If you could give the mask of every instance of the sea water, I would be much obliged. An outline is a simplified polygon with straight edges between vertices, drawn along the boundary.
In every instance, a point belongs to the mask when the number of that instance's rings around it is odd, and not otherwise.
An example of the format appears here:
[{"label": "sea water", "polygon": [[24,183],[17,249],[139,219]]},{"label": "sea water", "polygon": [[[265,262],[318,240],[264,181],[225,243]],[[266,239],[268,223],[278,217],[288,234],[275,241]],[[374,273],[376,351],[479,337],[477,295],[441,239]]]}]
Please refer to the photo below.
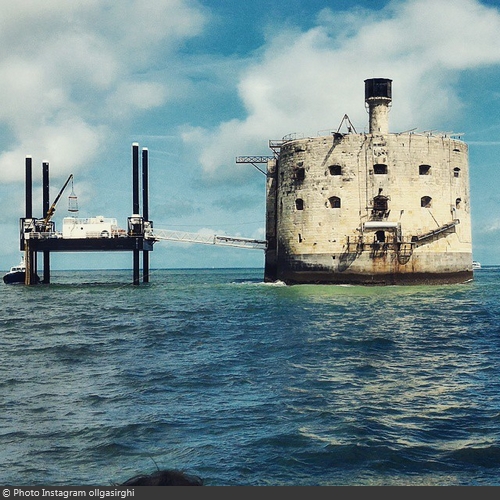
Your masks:
[{"label": "sea water", "polygon": [[52,271],[51,285],[2,285],[0,323],[0,484],[23,486],[115,485],[135,475],[173,467],[201,477],[207,486],[256,485],[500,485],[500,267],[482,267],[468,284],[439,286],[401,286],[373,287],[264,283],[262,269],[153,270],[148,284],[132,285],[132,271]]}]

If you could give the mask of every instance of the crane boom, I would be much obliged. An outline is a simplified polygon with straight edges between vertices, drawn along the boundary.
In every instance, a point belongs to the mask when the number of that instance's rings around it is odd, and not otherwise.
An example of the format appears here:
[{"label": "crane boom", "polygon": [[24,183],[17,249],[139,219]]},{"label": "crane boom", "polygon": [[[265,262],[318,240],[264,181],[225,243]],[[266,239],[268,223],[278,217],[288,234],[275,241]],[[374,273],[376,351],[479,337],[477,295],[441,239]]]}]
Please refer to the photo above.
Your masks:
[{"label": "crane boom", "polygon": [[73,179],[73,174],[70,174],[70,175],[61,189],[58,194],[54,201],[47,212],[43,222],[43,226],[44,230],[47,230],[50,221],[55,211],[56,206],[59,200],[70,181]]}]

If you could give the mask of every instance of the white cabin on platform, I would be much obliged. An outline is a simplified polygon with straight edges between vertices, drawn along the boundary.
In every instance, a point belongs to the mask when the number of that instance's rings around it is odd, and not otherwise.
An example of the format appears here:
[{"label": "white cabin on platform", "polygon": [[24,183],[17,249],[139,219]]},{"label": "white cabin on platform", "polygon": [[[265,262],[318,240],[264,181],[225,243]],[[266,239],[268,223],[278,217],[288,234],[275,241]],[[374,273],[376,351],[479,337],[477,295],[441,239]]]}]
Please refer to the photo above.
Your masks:
[{"label": "white cabin on platform", "polygon": [[87,218],[65,217],[63,221],[62,237],[65,239],[80,238],[109,238],[113,237],[126,236],[126,231],[118,227],[117,218],[108,218],[101,216],[97,216],[95,217]]}]

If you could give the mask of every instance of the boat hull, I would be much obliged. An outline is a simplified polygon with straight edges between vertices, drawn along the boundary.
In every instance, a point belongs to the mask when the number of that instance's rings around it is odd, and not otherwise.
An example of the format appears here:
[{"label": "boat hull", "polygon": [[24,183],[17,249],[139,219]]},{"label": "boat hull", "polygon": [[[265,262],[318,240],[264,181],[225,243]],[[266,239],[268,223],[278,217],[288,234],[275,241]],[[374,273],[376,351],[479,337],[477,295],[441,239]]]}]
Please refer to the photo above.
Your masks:
[{"label": "boat hull", "polygon": [[8,273],[3,276],[3,279],[4,283],[9,284],[16,284],[20,283],[24,284],[25,282],[25,272],[11,272],[13,273]]},{"label": "boat hull", "polygon": [[[25,276],[26,278],[25,272],[18,271],[16,272],[10,272],[6,274],[3,276],[3,280],[5,284],[25,284]],[[40,281],[39,277],[37,275],[36,280],[38,284]]]}]

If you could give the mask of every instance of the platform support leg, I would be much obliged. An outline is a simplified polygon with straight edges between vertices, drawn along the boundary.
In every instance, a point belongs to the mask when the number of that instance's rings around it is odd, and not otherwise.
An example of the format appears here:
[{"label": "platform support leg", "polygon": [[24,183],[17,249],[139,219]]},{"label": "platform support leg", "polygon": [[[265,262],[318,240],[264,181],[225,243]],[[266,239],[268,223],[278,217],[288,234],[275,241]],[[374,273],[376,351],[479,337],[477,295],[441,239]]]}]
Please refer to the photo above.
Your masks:
[{"label": "platform support leg", "polygon": [[149,282],[149,252],[147,251],[143,251],[143,280],[144,284]]},{"label": "platform support leg", "polygon": [[44,265],[43,282],[46,284],[50,284],[50,253],[49,251],[45,251],[44,253],[43,251]]},{"label": "platform support leg", "polygon": [[29,240],[26,240],[25,247],[25,264],[26,268],[25,277],[25,285],[32,285],[37,283],[36,277],[37,273],[37,263],[36,252],[34,252],[30,249]]},{"label": "platform support leg", "polygon": [[135,285],[139,285],[140,283],[140,251],[138,250],[133,250],[133,284]]}]

